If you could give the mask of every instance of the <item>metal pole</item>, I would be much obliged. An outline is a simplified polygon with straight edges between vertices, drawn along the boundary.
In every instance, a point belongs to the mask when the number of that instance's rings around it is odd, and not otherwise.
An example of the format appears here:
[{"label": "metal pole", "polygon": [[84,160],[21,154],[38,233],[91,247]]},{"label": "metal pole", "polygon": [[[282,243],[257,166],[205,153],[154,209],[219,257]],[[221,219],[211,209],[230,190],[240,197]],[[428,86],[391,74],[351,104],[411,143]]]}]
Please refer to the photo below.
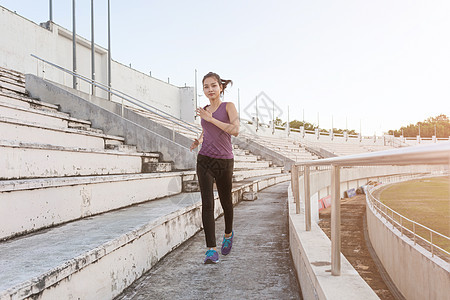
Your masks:
[{"label": "metal pole", "polygon": [[[108,0],[108,87],[110,88],[111,86],[111,45],[110,26],[110,0]],[[111,100],[111,93],[108,93],[108,99]],[[108,89],[109,92],[111,90],[109,89]]]},{"label": "metal pole", "polygon": [[299,189],[299,179],[298,172],[299,174],[298,166],[293,165],[291,171],[291,183],[293,191],[294,199],[296,206],[296,214],[299,214],[300,212],[300,208]]},{"label": "metal pole", "polygon": [[288,113],[287,128],[287,134],[289,137],[290,133],[290,125],[289,121],[290,123],[289,116],[289,104],[288,107]]},{"label": "metal pole", "polygon": [[[95,52],[94,33],[94,0],[91,0],[91,68],[92,76],[91,74],[92,82],[96,81],[95,80]],[[95,95],[95,87],[92,83],[91,87],[92,89],[92,95],[96,96]]]},{"label": "metal pole", "polygon": [[[76,31],[75,4],[75,0],[71,1],[73,2],[73,72],[76,73],[77,73],[76,60]],[[73,89],[76,89],[77,87],[77,79],[75,75],[73,77]]]},{"label": "metal pole", "polygon": [[256,106],[256,131],[258,131],[259,126],[258,122],[259,124],[258,115],[258,108],[257,99],[258,97],[255,98]]},{"label": "metal pole", "polygon": [[238,109],[239,119],[239,123],[241,122],[241,118],[240,107],[240,91],[238,87]]},{"label": "metal pole", "polygon": [[52,0],[49,0],[49,18],[50,22],[53,22],[53,18],[52,7]]},{"label": "metal pole", "polygon": [[[194,84],[195,88],[195,107],[196,111],[198,107],[198,102],[196,101],[198,101],[197,97],[198,97],[197,93],[198,95],[197,84],[197,69],[195,69],[195,86]],[[196,119],[197,118],[196,113],[194,118]]]},{"label": "metal pole", "polygon": [[305,205],[305,219],[306,231],[311,231],[311,209],[310,188],[310,167],[306,165],[304,167],[304,185]]},{"label": "metal pole", "polygon": [[332,241],[331,250],[331,271],[332,275],[336,276],[340,276],[341,272],[341,264],[340,257],[341,247],[340,224],[341,223],[340,218],[340,167],[336,166],[332,166],[331,179],[331,196],[332,200],[331,211],[331,243]]},{"label": "metal pole", "polygon": [[274,102],[272,99],[273,104],[273,108],[272,121],[272,134],[276,133],[275,132],[275,126],[274,121],[275,123],[274,110]]}]

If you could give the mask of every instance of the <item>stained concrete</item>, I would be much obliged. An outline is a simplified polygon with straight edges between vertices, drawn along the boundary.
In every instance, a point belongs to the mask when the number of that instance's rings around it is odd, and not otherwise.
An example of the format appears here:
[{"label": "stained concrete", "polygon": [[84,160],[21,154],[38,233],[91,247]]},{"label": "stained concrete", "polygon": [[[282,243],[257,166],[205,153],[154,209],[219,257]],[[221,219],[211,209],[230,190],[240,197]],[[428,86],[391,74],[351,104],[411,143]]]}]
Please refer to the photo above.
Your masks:
[{"label": "stained concrete", "polygon": [[5,241],[0,243],[0,292],[5,290],[32,278],[40,275],[63,264],[67,261],[118,237],[151,221],[200,201],[200,193],[185,193],[176,195],[103,214],[86,218],[59,226],[37,232],[33,234]]},{"label": "stained concrete", "polygon": [[[146,273],[115,299],[123,299],[302,299],[289,250],[287,215],[287,189],[290,182],[286,182],[270,187],[258,192],[258,200],[251,202],[240,202],[234,209],[234,226],[235,236],[231,253],[227,256],[220,255],[220,262],[215,265],[204,265],[205,241],[203,230],[162,259],[156,266]],[[216,221],[216,233],[218,244],[220,248],[224,225],[223,216]]]}]

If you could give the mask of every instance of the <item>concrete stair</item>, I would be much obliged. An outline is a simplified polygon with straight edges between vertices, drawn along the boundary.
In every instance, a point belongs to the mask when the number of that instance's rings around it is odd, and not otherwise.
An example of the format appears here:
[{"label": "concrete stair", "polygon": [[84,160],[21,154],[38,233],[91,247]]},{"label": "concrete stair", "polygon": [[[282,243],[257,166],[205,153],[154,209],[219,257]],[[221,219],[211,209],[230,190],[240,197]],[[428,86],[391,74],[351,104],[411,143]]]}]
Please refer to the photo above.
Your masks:
[{"label": "concrete stair", "polygon": [[75,118],[58,110],[58,106],[27,97],[22,76],[16,72],[0,69],[0,79],[2,89],[0,93],[0,196],[2,207],[0,211],[0,240],[9,238],[78,219],[146,201],[182,192],[183,180],[195,180],[195,175],[191,172],[173,172],[172,163],[161,161],[160,153],[148,153],[138,152],[135,145],[126,145],[123,137],[104,134],[102,130],[91,128],[91,122]]},{"label": "concrete stair", "polygon": [[[77,220],[18,238],[9,239],[0,243],[0,299],[21,299],[25,298],[54,299],[112,299],[152,267],[164,256],[199,231],[201,227],[201,202],[199,193],[182,193]],[[290,176],[285,174],[252,180],[233,189],[233,203],[242,200],[244,193],[255,192],[275,184],[289,180]],[[215,204],[217,208],[215,213],[217,218],[222,212],[216,193]],[[123,188],[119,186],[111,194],[119,191]],[[118,199],[123,195],[116,195],[111,199]]]},{"label": "concrete stair", "polygon": [[[196,233],[201,227],[201,204],[199,192],[185,193],[198,188],[195,171],[173,171],[171,162],[162,162],[159,153],[138,153],[135,146],[125,144],[126,138],[104,134],[101,130],[92,128],[89,121],[77,119],[58,111],[58,106],[28,98],[25,91],[18,87],[22,77],[10,72],[0,70],[1,80],[15,75],[16,79],[2,81],[0,102],[1,115],[0,120],[0,228],[0,299],[38,298],[43,299],[112,299],[154,265],[166,254]],[[243,178],[261,176],[253,181],[241,181],[233,190],[234,204],[242,198],[243,193],[257,190],[290,179],[289,175],[281,173],[281,168],[266,167],[271,164],[243,151],[236,158],[236,163],[244,169],[236,169],[236,176]],[[216,197],[217,216],[221,213],[219,201]]]},{"label": "concrete stair", "polygon": [[313,153],[309,152],[306,148],[297,141],[291,138],[287,137],[280,138],[278,137],[272,137],[252,135],[252,140],[263,147],[275,152],[287,158],[297,162],[312,160],[318,159],[319,157]]}]

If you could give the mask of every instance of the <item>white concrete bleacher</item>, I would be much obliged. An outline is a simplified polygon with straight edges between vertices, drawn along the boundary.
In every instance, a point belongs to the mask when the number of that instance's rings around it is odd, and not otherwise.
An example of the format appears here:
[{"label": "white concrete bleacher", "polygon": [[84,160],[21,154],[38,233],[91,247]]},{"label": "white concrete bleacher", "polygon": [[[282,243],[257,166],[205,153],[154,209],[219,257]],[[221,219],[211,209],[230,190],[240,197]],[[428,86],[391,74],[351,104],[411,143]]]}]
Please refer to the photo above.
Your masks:
[{"label": "white concrete bleacher", "polygon": [[[199,216],[201,203],[199,193],[183,193],[183,183],[195,179],[195,171],[170,171],[163,165],[164,172],[147,173],[151,165],[160,165],[158,153],[138,153],[134,146],[123,145],[124,138],[105,134],[100,129],[91,129],[89,121],[76,119],[58,111],[58,106],[28,98],[23,88],[23,75],[0,72],[0,81],[8,77],[8,86],[1,84],[0,106],[4,108],[0,120],[0,270],[0,299],[17,299],[40,296],[44,299],[64,299],[71,295],[83,298],[113,298],[165,255],[200,229],[202,220]],[[235,180],[256,176],[261,176],[255,182],[240,183],[240,188],[233,188],[233,202],[239,201],[245,191],[257,191],[269,185],[288,180],[290,175],[281,174],[281,167],[268,167],[270,162],[261,161],[244,150],[235,149],[238,175]],[[219,202],[216,198],[217,215],[221,213]]]},{"label": "white concrete bleacher", "polygon": [[255,133],[256,134],[245,133],[245,137],[252,139],[256,143],[262,146],[278,153],[287,158],[292,160],[296,162],[318,159],[318,156],[308,150],[296,140],[290,137],[266,136],[268,135],[261,136]]},{"label": "white concrete bleacher", "polygon": [[[192,178],[194,174],[171,172],[171,162],[159,162],[159,153],[140,153],[132,146],[123,144],[125,138],[104,134],[101,130],[91,128],[89,121],[76,119],[59,111],[57,106],[27,97],[24,87],[24,78],[22,74],[1,68],[0,73],[0,197],[2,208],[0,215],[0,240],[5,239],[44,228],[137,203],[181,192],[183,177]],[[168,187],[165,189],[152,189],[151,185]],[[152,170],[166,171],[157,173],[149,173]],[[119,195],[124,197],[113,197]]]}]

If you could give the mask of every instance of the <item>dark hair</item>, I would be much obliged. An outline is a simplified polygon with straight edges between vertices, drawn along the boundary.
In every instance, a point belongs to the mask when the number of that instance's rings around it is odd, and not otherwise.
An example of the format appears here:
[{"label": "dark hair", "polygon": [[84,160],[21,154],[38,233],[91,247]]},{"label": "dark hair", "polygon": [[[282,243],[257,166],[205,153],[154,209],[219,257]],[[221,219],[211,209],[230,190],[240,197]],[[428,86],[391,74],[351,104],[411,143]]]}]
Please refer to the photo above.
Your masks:
[{"label": "dark hair", "polygon": [[222,88],[222,90],[221,94],[223,94],[225,89],[226,88],[228,84],[233,84],[232,80],[227,80],[221,79],[219,75],[218,74],[213,72],[210,72],[204,76],[202,82],[203,85],[205,80],[205,79],[211,77],[215,78],[219,84]]}]

